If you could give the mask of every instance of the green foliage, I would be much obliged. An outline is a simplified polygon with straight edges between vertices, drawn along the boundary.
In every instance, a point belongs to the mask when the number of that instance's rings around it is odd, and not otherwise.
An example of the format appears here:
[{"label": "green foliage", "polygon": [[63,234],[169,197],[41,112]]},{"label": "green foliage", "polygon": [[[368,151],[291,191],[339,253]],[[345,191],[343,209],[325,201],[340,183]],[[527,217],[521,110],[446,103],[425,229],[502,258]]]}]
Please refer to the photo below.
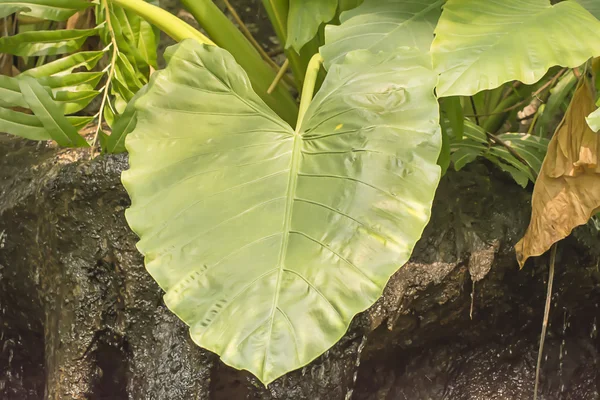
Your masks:
[{"label": "green foliage", "polygon": [[[516,182],[523,187],[526,187],[529,181],[534,183],[539,172],[546,152],[549,140],[526,134],[512,133],[501,134],[497,136],[501,143],[496,143],[488,137],[482,128],[466,120],[463,129],[463,138],[457,138],[451,128],[447,132],[450,138],[451,159],[456,171],[480,157],[486,158],[502,170],[509,173]],[[518,159],[506,149],[503,143],[511,147],[521,156],[523,160]]]},{"label": "green foliage", "polygon": [[105,53],[105,50],[101,51],[87,51],[81,52],[53,61],[41,66],[27,70],[22,73],[22,76],[28,76],[36,78],[55,76],[57,79],[61,79],[71,73],[74,69],[83,67],[89,70],[93,69]]},{"label": "green foliage", "polygon": [[448,119],[449,125],[453,133],[455,139],[460,140],[464,133],[464,112],[460,97],[449,97],[444,99],[441,103],[441,111],[444,117]]},{"label": "green foliage", "polygon": [[345,333],[353,316],[376,301],[390,276],[407,260],[427,221],[440,173],[435,163],[441,146],[437,103],[432,91],[436,81],[427,57],[409,50],[376,56],[368,52],[350,53],[343,63],[333,67],[296,132],[263,103],[250,86],[246,74],[226,51],[186,40],[170,52],[169,66],[159,74],[138,102],[138,126],[127,138],[131,169],[122,175],[133,202],[126,215],[132,228],[142,238],[137,247],[145,254],[147,268],[164,290],[166,304],[189,325],[194,341],[220,355],[225,363],[252,371],[265,383],[306,364],[329,348]]},{"label": "green foliage", "polygon": [[288,21],[288,34],[286,47],[292,47],[299,53],[303,46],[315,37],[322,23],[326,23],[330,21],[335,17],[338,6],[338,0],[290,0],[290,5]]},{"label": "green foliage", "polygon": [[[113,24],[108,23],[106,10],[97,7],[97,26],[91,29],[33,30],[0,38],[0,52],[25,57],[39,57],[42,62],[48,57],[74,52],[80,49],[90,36],[100,36],[108,46],[100,51],[84,51],[54,60],[23,72],[16,77],[0,76],[0,91],[3,95],[0,106],[8,108],[20,107],[31,110],[34,115],[21,115],[20,110],[2,110],[2,129],[6,132],[36,140],[54,139],[59,145],[72,147],[89,145],[76,131],[85,127],[82,122],[91,122],[90,118],[64,118],[85,109],[99,94],[104,94],[101,108],[96,117],[109,115],[108,123],[119,122],[120,114],[118,105],[123,104],[123,108],[148,81],[151,69],[156,67],[156,48],[158,32],[138,15],[114,5],[108,10]],[[44,1],[19,3],[17,8],[7,2],[0,2],[1,12],[23,12],[29,10],[30,15],[55,20],[62,20],[91,5],[85,2],[85,7],[77,1]],[[72,72],[83,68],[91,71],[106,54],[111,54],[110,65],[101,72]],[[113,151],[122,151],[124,146],[117,140],[104,148]],[[130,112],[118,126],[126,127],[131,118]],[[95,90],[102,79],[106,81],[103,88]]]},{"label": "green foliage", "polygon": [[141,96],[146,93],[148,86],[144,86],[141,90],[140,89],[127,105],[124,111],[112,126],[112,131],[106,140],[105,145],[105,151],[109,153],[122,153],[126,151],[125,144],[125,139],[128,134],[132,132],[136,125],[137,121],[137,116],[135,106],[137,99]]},{"label": "green foliage", "polygon": [[63,54],[78,50],[83,44],[88,37],[97,34],[97,29],[76,30],[71,30],[31,31],[0,38],[0,52],[26,57],[34,56]]},{"label": "green foliage", "polygon": [[[146,72],[146,65],[157,69],[157,44],[159,39],[158,32],[146,21],[138,15],[131,11],[118,7],[113,6],[110,11],[114,22],[114,35],[120,51],[120,55],[124,58],[132,61],[134,65],[141,66]],[[106,37],[105,41],[108,42],[108,36],[111,32],[105,32]]]},{"label": "green foliage", "polygon": [[436,35],[432,45],[433,63],[440,76],[437,91],[440,97],[459,95],[469,96],[481,91],[495,88],[506,82],[517,80],[530,85],[542,78],[551,66],[558,65],[571,68],[581,65],[591,57],[600,55],[600,22],[575,2],[567,1],[552,6],[548,0],[509,0],[495,1],[447,0],[444,11],[435,31]]},{"label": "green foliage", "polygon": [[382,51],[390,52],[402,46],[415,47],[424,52],[428,52],[433,38],[433,31],[441,12],[441,6],[444,0],[423,0],[415,2],[414,0],[367,0],[356,9],[342,13],[340,19],[342,23],[339,27],[331,25],[326,27],[326,45],[320,49],[327,67],[339,61],[350,51],[361,49],[367,49],[375,53]]},{"label": "green foliage", "polygon": [[64,116],[51,97],[47,92],[34,78],[27,77],[19,80],[19,85],[22,95],[29,107],[40,120],[44,128],[52,139],[56,141],[59,145],[67,147],[85,147],[89,144],[79,135],[77,131]]},{"label": "green foliage", "polygon": [[23,15],[43,19],[54,21],[65,21],[78,11],[81,11],[91,6],[91,3],[81,0],[27,0],[23,1],[5,0],[0,0],[0,17],[4,18],[11,14],[19,12]]},{"label": "green foliage", "polygon": [[537,135],[541,137],[547,137],[558,124],[557,117],[561,118],[563,113],[566,109],[577,82],[577,78],[573,72],[571,71],[562,76],[555,86],[550,91],[550,95],[546,103],[536,128]]},{"label": "green foliage", "polygon": [[293,98],[283,85],[278,85],[273,94],[266,93],[277,73],[262,60],[261,56],[251,44],[246,40],[242,34],[211,0],[183,0],[182,2],[190,11],[194,17],[209,34],[217,45],[227,48],[241,66],[248,72],[254,88],[263,100],[283,118],[289,123],[293,123],[297,116],[296,104]]}]

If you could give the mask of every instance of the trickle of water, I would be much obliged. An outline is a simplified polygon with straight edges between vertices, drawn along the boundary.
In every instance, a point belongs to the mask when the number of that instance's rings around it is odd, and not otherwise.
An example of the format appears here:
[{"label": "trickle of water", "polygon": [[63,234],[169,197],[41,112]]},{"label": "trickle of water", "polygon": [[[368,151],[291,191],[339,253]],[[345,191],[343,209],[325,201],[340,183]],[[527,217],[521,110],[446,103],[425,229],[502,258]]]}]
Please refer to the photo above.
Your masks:
[{"label": "trickle of water", "polygon": [[356,382],[358,374],[358,367],[360,366],[361,358],[362,351],[363,351],[367,341],[367,336],[363,335],[361,342],[358,347],[357,350],[357,357],[355,361],[355,370],[353,376],[352,386],[351,387],[346,394],[344,399],[347,400],[351,400]]},{"label": "trickle of water", "polygon": [[558,374],[560,385],[560,393],[563,394],[565,389],[565,385],[564,381],[563,370],[564,361],[563,358],[567,355],[566,342],[566,336],[567,330],[570,326],[568,318],[568,313],[566,309],[564,309],[564,313],[562,331],[562,336],[563,338],[559,350],[559,367]]},{"label": "trickle of water", "polygon": [[362,351],[363,351],[367,341],[367,336],[365,335],[364,334],[357,350],[357,359],[355,365],[358,367],[360,364],[360,359]]},{"label": "trickle of water", "polygon": [[595,316],[593,320],[592,329],[590,333],[590,338],[592,339],[596,339],[597,337],[597,317]]}]

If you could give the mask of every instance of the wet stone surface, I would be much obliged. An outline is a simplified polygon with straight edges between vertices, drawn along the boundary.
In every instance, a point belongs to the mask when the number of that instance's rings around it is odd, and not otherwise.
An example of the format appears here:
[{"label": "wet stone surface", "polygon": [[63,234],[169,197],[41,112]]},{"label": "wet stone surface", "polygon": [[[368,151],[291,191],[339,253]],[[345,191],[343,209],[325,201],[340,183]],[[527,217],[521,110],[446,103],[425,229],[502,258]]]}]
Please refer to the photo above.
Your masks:
[{"label": "wet stone surface", "polygon": [[[435,399],[474,400],[531,398],[547,275],[547,259],[542,257],[519,272],[512,248],[526,227],[528,216],[528,194],[482,163],[459,173],[448,173],[439,189],[431,221],[410,262],[391,279],[383,297],[372,308],[356,318],[346,336],[327,353],[308,366],[284,377],[265,388],[249,375],[221,364],[216,356],[193,345],[184,325],[164,307],[161,291],[146,272],[135,248],[136,236],[127,229],[123,212],[130,203],[118,177],[127,166],[126,156],[101,156],[90,162],[85,151],[61,150],[0,135],[0,399],[174,399],[405,400]],[[542,380],[543,399],[599,399],[597,319],[600,288],[598,232],[585,226],[561,244]]]}]

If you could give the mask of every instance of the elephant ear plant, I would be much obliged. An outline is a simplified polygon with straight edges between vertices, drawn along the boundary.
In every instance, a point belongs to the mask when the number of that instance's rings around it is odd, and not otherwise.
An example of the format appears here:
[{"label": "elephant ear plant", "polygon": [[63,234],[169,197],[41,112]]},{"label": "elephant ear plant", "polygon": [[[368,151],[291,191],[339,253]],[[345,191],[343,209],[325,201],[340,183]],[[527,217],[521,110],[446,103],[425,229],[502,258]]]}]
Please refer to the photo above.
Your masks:
[{"label": "elephant ear plant", "polygon": [[[475,0],[330,0],[324,1],[262,0],[288,59],[281,71],[209,0],[182,0],[210,37],[150,3],[139,0],[103,0],[95,6],[99,25],[88,32],[57,31],[51,39],[31,38],[26,57],[75,51],[86,35],[99,35],[107,47],[101,52],[77,52],[0,81],[0,90],[10,96],[0,103],[0,130],[39,140],[52,138],[64,146],[88,145],[66,114],[54,85],[64,84],[75,67],[93,68],[102,56],[108,56],[108,66],[85,88],[104,95],[96,126],[104,153],[129,151],[130,168],[121,177],[132,201],[126,220],[140,238],[138,246],[149,272],[165,292],[165,304],[189,326],[192,339],[235,368],[249,370],[265,384],[314,360],[342,338],[354,316],[377,301],[391,275],[407,262],[430,217],[432,203],[442,171],[452,165],[457,169],[479,157],[488,159],[524,186],[535,180],[548,146],[548,137],[498,131],[512,120],[517,108],[535,98],[546,98],[548,114],[540,116],[538,126],[546,127],[573,90],[578,76],[586,80],[590,57],[600,56],[600,22],[586,9],[592,2],[565,1],[553,6],[548,0],[510,0],[483,2]],[[18,3],[0,0],[1,15],[28,13],[51,19],[70,6],[73,13],[89,4],[65,0],[34,0]],[[167,68],[155,72],[155,25],[180,43],[166,50]],[[25,37],[6,37],[1,51],[16,50]],[[112,134],[102,133],[102,120],[112,124]],[[32,114],[14,110],[16,106],[31,108]],[[286,65],[291,67],[294,77],[286,80]],[[99,91],[94,88],[101,78],[105,83]],[[70,93],[81,93],[75,84]],[[293,96],[299,92],[299,107]]]},{"label": "elephant ear plant", "polygon": [[192,339],[201,346],[220,354],[224,363],[249,370],[266,383],[311,361],[342,337],[355,314],[374,304],[391,275],[408,259],[429,218],[432,199],[441,173],[436,163],[441,145],[437,103],[433,93],[436,77],[427,58],[417,51],[406,50],[376,55],[361,50],[349,54],[341,64],[332,67],[319,92],[311,102],[312,90],[321,58],[316,54],[308,68],[298,122],[295,129],[275,114],[253,91],[247,76],[226,51],[187,40],[169,51],[169,67],[155,75],[146,94],[137,103],[138,125],[126,140],[132,168],[123,174],[123,183],[132,197],[132,206],[126,214],[131,228],[142,238],[137,247],[146,255],[146,267],[165,291],[165,304],[190,326]]}]

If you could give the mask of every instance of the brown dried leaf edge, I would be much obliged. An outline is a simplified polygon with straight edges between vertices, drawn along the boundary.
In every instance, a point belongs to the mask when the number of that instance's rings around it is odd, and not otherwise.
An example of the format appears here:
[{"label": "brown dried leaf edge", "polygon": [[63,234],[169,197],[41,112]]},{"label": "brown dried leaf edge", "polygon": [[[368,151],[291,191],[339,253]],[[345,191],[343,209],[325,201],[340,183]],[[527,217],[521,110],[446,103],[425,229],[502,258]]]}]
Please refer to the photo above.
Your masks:
[{"label": "brown dried leaf edge", "polygon": [[586,123],[585,117],[595,110],[593,91],[586,80],[577,89],[565,116],[551,141],[538,178],[535,185],[532,200],[532,214],[529,226],[524,236],[516,245],[517,258],[521,268],[529,257],[538,256],[546,252],[555,243],[568,236],[576,226],[585,224],[596,212],[600,211],[600,166],[598,160],[600,156],[600,135],[592,131]]}]

